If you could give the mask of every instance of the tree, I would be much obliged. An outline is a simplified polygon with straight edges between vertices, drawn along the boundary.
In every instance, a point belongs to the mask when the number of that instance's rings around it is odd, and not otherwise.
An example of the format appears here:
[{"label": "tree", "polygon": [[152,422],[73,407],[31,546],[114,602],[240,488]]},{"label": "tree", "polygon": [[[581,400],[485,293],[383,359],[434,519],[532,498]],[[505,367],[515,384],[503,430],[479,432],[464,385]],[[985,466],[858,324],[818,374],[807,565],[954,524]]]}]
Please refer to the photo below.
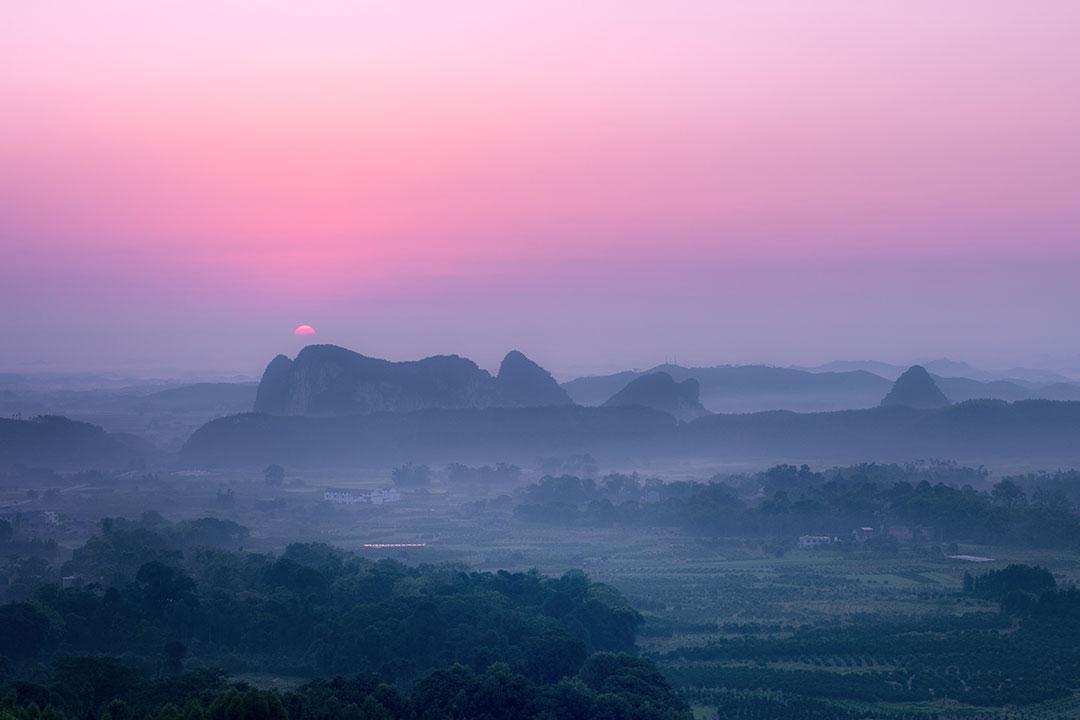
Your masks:
[{"label": "tree", "polygon": [[994,502],[1011,510],[1026,505],[1027,500],[1026,495],[1019,485],[1008,479],[1004,479],[993,486],[991,493]]},{"label": "tree", "polygon": [[426,487],[431,484],[431,471],[428,465],[415,465],[411,463],[406,464],[395,468],[392,472],[392,480],[395,486],[401,488],[417,488]]},{"label": "tree", "polygon": [[267,485],[275,486],[279,486],[283,484],[285,477],[285,469],[280,465],[275,463],[266,467],[264,471],[264,479]]},{"label": "tree", "polygon": [[243,692],[232,689],[218,696],[211,705],[208,713],[210,720],[288,720],[288,716],[278,694],[273,691],[262,692],[252,687]]},{"label": "tree", "polygon": [[531,680],[550,684],[577,673],[588,655],[585,643],[565,632],[551,631],[528,641],[527,646],[525,673]]},{"label": "tree", "polygon": [[150,616],[162,617],[169,608],[179,605],[194,605],[197,601],[195,595],[196,583],[181,570],[171,567],[160,562],[154,561],[143,565],[135,577]]},{"label": "tree", "polygon": [[219,507],[227,509],[232,508],[235,504],[235,492],[230,488],[219,488],[216,495],[215,503]]},{"label": "tree", "polygon": [[51,625],[48,617],[27,602],[0,606],[0,654],[16,657],[31,658],[40,654],[47,644],[51,633]]},{"label": "tree", "polygon": [[205,720],[205,713],[201,705],[196,700],[192,699],[185,706],[183,716],[183,720]]},{"label": "tree", "polygon": [[163,654],[165,658],[166,667],[170,672],[177,673],[182,670],[182,662],[187,654],[187,647],[177,640],[171,640],[164,645]]},{"label": "tree", "polygon": [[1036,601],[1033,596],[1028,593],[1018,590],[1011,590],[1002,597],[1000,604],[1001,612],[1006,615],[1011,616],[1019,616],[1028,614],[1034,606]]},{"label": "tree", "polygon": [[174,528],[173,535],[180,543],[186,546],[205,547],[213,547],[223,549],[230,549],[235,548],[243,544],[249,536],[249,529],[233,521],[207,517],[181,522]]},{"label": "tree", "polygon": [[629,655],[602,652],[591,655],[583,665],[578,677],[588,687],[600,695],[609,694],[619,697],[623,701],[639,708],[650,706],[671,708],[670,717],[689,717],[688,709],[657,669],[650,661]]}]

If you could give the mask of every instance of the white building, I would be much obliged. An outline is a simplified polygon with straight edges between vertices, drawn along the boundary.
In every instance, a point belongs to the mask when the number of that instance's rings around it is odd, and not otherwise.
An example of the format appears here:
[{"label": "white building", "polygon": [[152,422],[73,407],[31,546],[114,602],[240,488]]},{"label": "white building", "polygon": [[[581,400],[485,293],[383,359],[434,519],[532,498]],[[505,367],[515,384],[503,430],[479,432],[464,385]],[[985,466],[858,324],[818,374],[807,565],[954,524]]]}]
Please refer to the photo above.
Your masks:
[{"label": "white building", "polygon": [[828,546],[834,542],[834,538],[830,536],[820,535],[803,535],[798,538],[798,548],[803,549],[814,549],[819,547]]},{"label": "white building", "polygon": [[868,526],[863,526],[852,531],[852,536],[853,540],[859,543],[863,543],[875,537],[876,533],[875,528]]},{"label": "white building", "polygon": [[363,490],[355,489],[328,488],[324,492],[324,501],[336,504],[352,505],[359,504],[381,505],[401,501],[401,494],[396,488],[390,487],[389,488],[367,489]]}]

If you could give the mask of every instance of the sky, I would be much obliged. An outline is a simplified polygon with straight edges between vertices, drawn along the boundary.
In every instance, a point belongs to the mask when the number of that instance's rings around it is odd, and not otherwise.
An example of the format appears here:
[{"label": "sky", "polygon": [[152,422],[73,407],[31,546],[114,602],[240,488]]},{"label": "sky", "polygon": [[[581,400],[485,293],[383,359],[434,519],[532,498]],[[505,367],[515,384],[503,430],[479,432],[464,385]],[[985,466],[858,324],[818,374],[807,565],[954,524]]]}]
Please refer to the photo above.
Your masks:
[{"label": "sky", "polygon": [[[325,341],[394,360],[458,352],[489,368],[514,347],[562,375],[651,365],[673,357],[685,364],[825,362],[830,359],[956,357],[987,366],[1080,364],[1080,47],[1080,4],[1072,0],[747,0],[568,1],[250,0],[0,2],[0,368],[259,372],[274,354]],[[300,323],[315,327],[315,335],[293,335]]]}]

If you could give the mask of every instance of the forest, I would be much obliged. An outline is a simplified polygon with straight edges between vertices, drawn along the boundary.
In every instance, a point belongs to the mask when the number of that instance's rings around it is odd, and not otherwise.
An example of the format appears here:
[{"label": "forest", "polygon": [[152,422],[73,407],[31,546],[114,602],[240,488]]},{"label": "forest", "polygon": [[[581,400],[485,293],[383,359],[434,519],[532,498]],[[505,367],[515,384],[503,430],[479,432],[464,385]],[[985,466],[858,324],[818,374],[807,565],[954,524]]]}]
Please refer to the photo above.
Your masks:
[{"label": "forest", "polygon": [[[212,717],[328,717],[326,707],[344,708],[338,717],[433,718],[437,717],[682,718],[687,710],[650,662],[634,656],[636,634],[642,618],[617,591],[578,572],[551,579],[535,573],[477,572],[455,565],[406,566],[392,560],[372,561],[320,544],[293,544],[279,557],[220,549],[244,540],[246,529],[212,520],[173,525],[151,515],[139,521],[104,520],[100,533],[75,552],[65,569],[83,580],[81,588],[42,584],[30,600],[0,606],[0,670],[9,714],[34,718],[32,707],[71,717]],[[281,695],[227,684],[223,672],[274,672],[326,678]]]},{"label": "forest", "polygon": [[[1009,472],[947,461],[822,466],[781,463],[766,468],[669,476],[660,468],[621,469],[590,453],[539,457],[533,465],[498,461],[400,464],[375,470],[361,483],[277,464],[229,474],[155,470],[62,470],[12,464],[0,476],[0,488],[11,508],[0,525],[0,717],[129,720],[194,718],[632,718],[777,719],[1050,718],[1076,715],[1075,677],[1080,677],[1075,471]],[[397,491],[392,504],[345,506],[327,500],[324,488]],[[803,547],[803,535],[829,540],[823,547]]]}]

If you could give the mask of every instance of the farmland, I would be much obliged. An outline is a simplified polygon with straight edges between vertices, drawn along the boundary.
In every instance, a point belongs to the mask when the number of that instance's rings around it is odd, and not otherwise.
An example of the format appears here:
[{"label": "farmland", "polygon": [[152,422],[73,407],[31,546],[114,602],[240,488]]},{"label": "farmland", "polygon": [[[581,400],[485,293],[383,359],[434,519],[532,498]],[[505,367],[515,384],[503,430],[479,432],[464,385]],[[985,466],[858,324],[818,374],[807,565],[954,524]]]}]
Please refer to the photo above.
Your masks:
[{"label": "farmland", "polygon": [[[637,644],[702,718],[1027,718],[1080,717],[1080,697],[1074,696],[1077,658],[1072,624],[1062,633],[1040,631],[1034,622],[1003,615],[998,599],[965,593],[964,578],[1017,564],[1044,566],[1062,588],[1080,580],[1080,562],[1074,550],[920,540],[877,547],[848,542],[811,550],[797,550],[790,537],[691,532],[680,526],[619,524],[559,526],[523,520],[514,513],[525,497],[521,488],[457,488],[438,475],[428,488],[403,492],[401,501],[384,505],[333,505],[322,498],[326,486],[369,489],[386,485],[386,473],[374,470],[347,478],[330,472],[289,476],[281,487],[268,487],[257,474],[168,475],[150,483],[115,480],[53,493],[50,500],[65,519],[85,515],[73,528],[94,526],[85,513],[89,502],[98,516],[130,513],[131,507],[168,507],[170,520],[215,516],[239,523],[252,531],[244,543],[245,552],[280,552],[293,542],[323,542],[374,560],[391,559],[409,565],[455,564],[480,571],[537,571],[551,577],[576,568],[622,592],[643,617]],[[82,539],[73,535],[61,544],[57,564]]]}]

